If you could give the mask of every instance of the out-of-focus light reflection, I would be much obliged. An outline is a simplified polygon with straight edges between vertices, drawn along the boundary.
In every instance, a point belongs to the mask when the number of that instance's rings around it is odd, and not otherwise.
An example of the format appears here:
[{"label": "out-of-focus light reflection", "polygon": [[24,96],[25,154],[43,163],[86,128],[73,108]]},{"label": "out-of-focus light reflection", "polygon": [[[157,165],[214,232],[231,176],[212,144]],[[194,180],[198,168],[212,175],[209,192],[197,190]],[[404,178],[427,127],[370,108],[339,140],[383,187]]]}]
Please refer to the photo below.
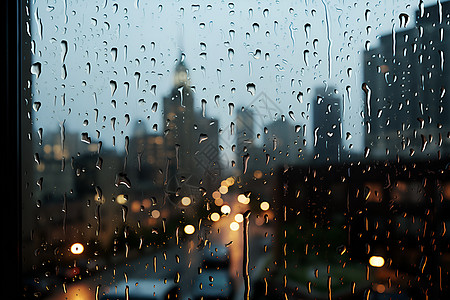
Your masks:
[{"label": "out-of-focus light reflection", "polygon": [[151,207],[152,203],[150,199],[146,198],[142,201],[142,205],[143,205],[145,209],[149,209]]},{"label": "out-of-focus light reflection", "polygon": [[82,253],[83,253],[84,249],[84,246],[80,243],[75,243],[71,246],[70,250],[73,254],[78,255]]},{"label": "out-of-focus light reflection", "polygon": [[216,222],[220,220],[220,216],[217,212],[213,212],[215,213],[212,213],[210,217],[212,221]]},{"label": "out-of-focus light reflection", "polygon": [[239,202],[243,204],[248,204],[250,202],[250,198],[249,198],[243,194],[239,194],[237,199],[238,201]]},{"label": "out-of-focus light reflection", "polygon": [[125,204],[128,200],[128,197],[125,195],[121,194],[116,197],[116,201],[117,203],[123,205],[121,204]]},{"label": "out-of-focus light reflection", "polygon": [[214,205],[221,206],[223,205],[223,199],[221,198],[216,198],[218,199],[215,199],[214,203],[216,204]]},{"label": "out-of-focus light reflection", "polygon": [[184,228],[184,232],[187,234],[189,234],[189,235],[194,233],[195,232],[195,228],[194,226],[189,224],[190,225],[186,225]]},{"label": "out-of-focus light reflection", "polygon": [[221,208],[221,212],[224,214],[230,214],[231,212],[231,207],[228,205],[223,205]]},{"label": "out-of-focus light reflection", "polygon": [[226,194],[228,191],[228,187],[224,185],[223,185],[219,188],[219,192],[222,194]]},{"label": "out-of-focus light reflection", "polygon": [[263,173],[261,172],[263,171],[257,170],[253,172],[255,173],[253,174],[256,179],[258,179],[262,178]]},{"label": "out-of-focus light reflection", "polygon": [[221,193],[219,191],[215,191],[212,193],[212,197],[215,199],[221,198]]},{"label": "out-of-focus light reflection", "polygon": [[181,200],[182,205],[187,206],[189,206],[191,203],[191,199],[188,197],[183,197]]},{"label": "out-of-focus light reflection", "polygon": [[270,208],[270,204],[267,202],[262,202],[260,205],[261,210],[266,211]]},{"label": "out-of-focus light reflection", "polygon": [[385,261],[383,257],[379,256],[371,256],[369,260],[369,264],[373,267],[382,267],[384,265]]},{"label": "out-of-focus light reflection", "polygon": [[151,212],[151,216],[154,218],[159,218],[161,214],[159,210],[154,210]]},{"label": "out-of-focus light reflection", "polygon": [[231,223],[230,224],[230,228],[232,231],[236,231],[239,230],[240,225],[239,224],[238,222],[233,222]]},{"label": "out-of-focus light reflection", "polygon": [[138,201],[133,201],[131,205],[131,210],[136,213],[140,211],[141,207],[141,203]]},{"label": "out-of-focus light reflection", "polygon": [[228,185],[228,186],[232,186],[235,182],[235,179],[232,177],[230,177],[226,179],[226,181]]},{"label": "out-of-focus light reflection", "polygon": [[265,222],[264,218],[262,217],[258,217],[256,218],[255,219],[255,224],[258,226],[260,226],[264,224]]},{"label": "out-of-focus light reflection", "polygon": [[374,287],[375,291],[379,293],[384,293],[386,289],[386,287],[382,284],[375,284]]},{"label": "out-of-focus light reflection", "polygon": [[243,218],[244,219],[242,214],[238,213],[237,215],[236,213],[234,220],[235,218],[235,221],[239,223],[243,222]]}]

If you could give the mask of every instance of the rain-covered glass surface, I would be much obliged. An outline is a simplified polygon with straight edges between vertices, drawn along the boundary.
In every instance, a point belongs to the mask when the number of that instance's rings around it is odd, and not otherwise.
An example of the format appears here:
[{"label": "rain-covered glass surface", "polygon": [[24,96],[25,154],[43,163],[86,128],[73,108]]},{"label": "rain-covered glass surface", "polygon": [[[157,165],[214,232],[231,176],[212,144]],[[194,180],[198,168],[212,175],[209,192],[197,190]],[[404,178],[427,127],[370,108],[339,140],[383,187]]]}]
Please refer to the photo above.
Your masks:
[{"label": "rain-covered glass surface", "polygon": [[22,63],[22,128],[23,148],[22,231],[23,297],[53,299],[341,299],[444,299],[448,296],[450,276],[450,179],[449,175],[450,125],[448,48],[450,44],[450,1],[333,1],[323,0],[262,2],[114,1],[51,1],[23,1]]}]

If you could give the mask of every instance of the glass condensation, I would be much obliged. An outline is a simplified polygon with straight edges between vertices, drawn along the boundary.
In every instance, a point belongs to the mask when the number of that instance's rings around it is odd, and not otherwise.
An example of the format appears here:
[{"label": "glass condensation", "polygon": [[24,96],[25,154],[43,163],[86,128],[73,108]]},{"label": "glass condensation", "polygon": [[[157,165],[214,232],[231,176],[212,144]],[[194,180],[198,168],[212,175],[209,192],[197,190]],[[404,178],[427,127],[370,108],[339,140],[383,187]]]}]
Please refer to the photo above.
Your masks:
[{"label": "glass condensation", "polygon": [[22,61],[23,210],[22,215],[24,298],[51,299],[319,299],[444,299],[449,292],[450,236],[447,230],[450,219],[450,120],[447,87],[450,79],[447,50],[450,42],[450,2],[440,1],[367,1],[191,2],[121,1],[34,1],[23,4]]}]

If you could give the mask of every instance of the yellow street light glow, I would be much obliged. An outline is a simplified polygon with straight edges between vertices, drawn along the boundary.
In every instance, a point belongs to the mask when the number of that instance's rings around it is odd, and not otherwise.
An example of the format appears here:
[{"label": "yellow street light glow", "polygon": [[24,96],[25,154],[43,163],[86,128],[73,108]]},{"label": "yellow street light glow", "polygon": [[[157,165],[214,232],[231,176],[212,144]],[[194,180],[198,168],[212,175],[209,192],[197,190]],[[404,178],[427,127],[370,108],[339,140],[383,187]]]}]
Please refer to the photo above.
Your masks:
[{"label": "yellow street light glow", "polygon": [[224,185],[223,185],[219,188],[219,192],[222,194],[226,194],[228,191],[228,187]]},{"label": "yellow street light glow", "polygon": [[233,185],[235,183],[235,179],[232,177],[230,177],[226,179],[226,181],[228,185],[229,186]]},{"label": "yellow street light glow", "polygon": [[219,191],[215,191],[212,193],[212,197],[215,199],[217,199],[221,197],[221,193]]},{"label": "yellow street light glow", "polygon": [[238,213],[237,215],[236,213],[234,220],[235,218],[235,221],[239,223],[243,222],[244,219],[242,214]]},{"label": "yellow street light glow", "polygon": [[262,202],[260,205],[261,210],[266,211],[270,208],[270,204],[267,202]]},{"label": "yellow street light glow", "polygon": [[220,216],[217,212],[213,212],[215,213],[212,213],[210,217],[212,221],[216,222],[220,220]]},{"label": "yellow street light glow", "polygon": [[231,224],[230,222],[230,228],[232,231],[236,231],[239,230],[240,225],[238,225],[240,224],[236,222],[232,222]]},{"label": "yellow street light glow", "polygon": [[184,231],[186,234],[190,234],[189,235],[194,233],[195,231],[195,227],[192,225],[187,225],[184,227]]},{"label": "yellow street light glow", "polygon": [[239,202],[243,204],[248,204],[250,202],[250,198],[246,197],[244,194],[240,194],[237,199],[238,201]]},{"label": "yellow street light glow", "polygon": [[254,174],[253,174],[256,179],[258,179],[262,178],[263,174],[262,171],[258,170],[254,171]]},{"label": "yellow street light glow", "polygon": [[128,200],[128,197],[125,195],[121,194],[116,197],[116,201],[117,203],[123,205],[121,204],[125,204]]},{"label": "yellow street light glow", "polygon": [[72,254],[78,255],[82,253],[83,253],[84,249],[84,246],[80,243],[75,243],[71,246],[70,250]]},{"label": "yellow street light glow", "polygon": [[383,257],[379,256],[371,256],[369,260],[369,264],[373,267],[382,267],[384,265],[385,261]]},{"label": "yellow street light glow", "polygon": [[188,197],[183,197],[181,200],[182,205],[187,206],[189,206],[191,203],[191,199]]},{"label": "yellow street light glow", "polygon": [[218,199],[215,199],[214,203],[216,204],[214,205],[221,206],[223,205],[223,199],[221,198],[216,198]]},{"label": "yellow street light glow", "polygon": [[221,212],[224,214],[230,214],[231,212],[231,207],[227,205],[223,205],[221,208]]},{"label": "yellow street light glow", "polygon": [[151,216],[156,219],[157,218],[159,218],[161,214],[160,211],[155,209],[155,211],[154,209],[151,213]]}]

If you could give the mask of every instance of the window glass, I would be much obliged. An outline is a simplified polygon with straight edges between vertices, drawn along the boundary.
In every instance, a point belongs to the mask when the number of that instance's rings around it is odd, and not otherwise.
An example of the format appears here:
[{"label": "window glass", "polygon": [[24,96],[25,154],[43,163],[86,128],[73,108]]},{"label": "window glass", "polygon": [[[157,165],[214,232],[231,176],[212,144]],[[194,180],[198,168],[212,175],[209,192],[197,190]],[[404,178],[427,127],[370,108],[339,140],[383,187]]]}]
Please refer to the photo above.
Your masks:
[{"label": "window glass", "polygon": [[22,231],[23,297],[49,299],[296,299],[443,299],[447,295],[450,269],[450,179],[449,175],[450,123],[447,87],[450,79],[446,51],[450,42],[450,1],[285,1],[267,2],[111,1],[33,1],[23,4],[22,74]]}]

